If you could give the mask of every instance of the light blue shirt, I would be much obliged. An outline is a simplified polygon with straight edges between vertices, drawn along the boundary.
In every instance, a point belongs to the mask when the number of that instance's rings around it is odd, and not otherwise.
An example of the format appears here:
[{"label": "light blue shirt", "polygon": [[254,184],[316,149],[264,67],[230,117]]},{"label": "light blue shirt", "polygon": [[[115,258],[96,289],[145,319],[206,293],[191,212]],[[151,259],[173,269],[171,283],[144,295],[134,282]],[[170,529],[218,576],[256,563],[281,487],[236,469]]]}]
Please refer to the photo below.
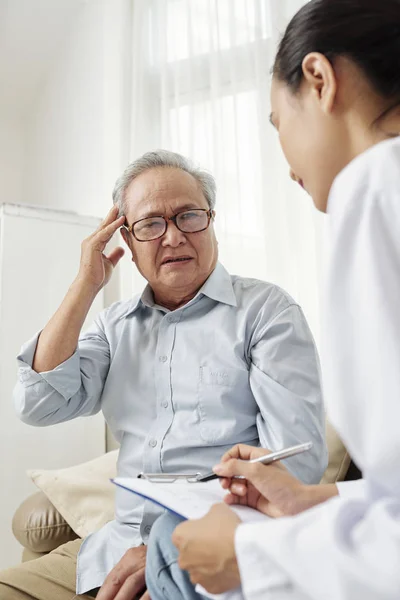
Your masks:
[{"label": "light blue shirt", "polygon": [[[286,465],[302,482],[315,483],[319,481],[327,465],[323,401],[321,397],[319,362],[314,342],[302,311],[289,295],[274,285],[257,280],[229,275],[220,263],[214,271],[194,298],[184,306],[172,312],[154,303],[152,290],[147,286],[142,295],[127,301],[115,303],[100,314],[91,328],[81,336],[77,350],[69,359],[51,371],[38,374],[31,368],[38,336],[23,346],[19,358],[19,375],[14,394],[16,408],[23,422],[38,426],[52,425],[80,416],[90,416],[102,410],[112,432],[121,445],[118,462],[118,476],[135,478],[139,472],[188,472],[209,471],[227,449],[238,442],[278,449],[311,440],[314,445],[312,450],[289,460]],[[114,520],[86,539],[79,554],[77,572],[77,594],[101,586],[106,576],[128,549],[147,541],[152,524],[162,511],[155,505],[119,488],[116,492],[116,512]]]}]

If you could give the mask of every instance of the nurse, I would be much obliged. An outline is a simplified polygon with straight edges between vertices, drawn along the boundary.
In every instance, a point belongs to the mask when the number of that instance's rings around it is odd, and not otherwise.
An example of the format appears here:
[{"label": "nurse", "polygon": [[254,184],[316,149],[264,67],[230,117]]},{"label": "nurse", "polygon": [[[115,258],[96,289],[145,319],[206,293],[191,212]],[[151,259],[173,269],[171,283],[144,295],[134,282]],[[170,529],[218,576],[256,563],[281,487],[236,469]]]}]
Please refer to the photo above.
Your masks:
[{"label": "nurse", "polygon": [[[210,592],[252,600],[400,600],[400,70],[400,0],[311,0],[292,19],[281,42],[273,71],[271,121],[276,128],[293,177],[309,192],[317,208],[330,214],[331,252],[327,267],[324,310],[324,342],[322,366],[328,415],[364,475],[364,481],[340,486],[303,486],[281,466],[248,465],[236,459],[246,459],[264,451],[241,446],[232,449],[216,469],[229,492],[224,505],[216,505],[204,519],[179,524],[169,539],[178,521],[163,516],[155,525],[149,543],[147,582],[152,600],[200,598],[192,584],[199,583]],[[281,517],[254,524],[242,524],[227,504],[249,504],[270,516]],[[233,474],[246,476],[247,486],[231,480]]]}]

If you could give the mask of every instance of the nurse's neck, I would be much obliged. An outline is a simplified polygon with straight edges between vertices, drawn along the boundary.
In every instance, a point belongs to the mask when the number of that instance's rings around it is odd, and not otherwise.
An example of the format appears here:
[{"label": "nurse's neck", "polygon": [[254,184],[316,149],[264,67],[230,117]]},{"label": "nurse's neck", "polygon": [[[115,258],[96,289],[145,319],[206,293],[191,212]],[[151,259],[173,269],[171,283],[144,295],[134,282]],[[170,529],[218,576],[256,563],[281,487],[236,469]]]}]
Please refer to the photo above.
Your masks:
[{"label": "nurse's neck", "polygon": [[383,141],[397,137],[400,133],[400,104],[396,105],[393,99],[384,98],[377,90],[359,66],[349,59],[342,57],[336,63],[336,73],[337,81],[336,102],[332,110],[341,125],[342,156],[347,164],[373,146]]},{"label": "nurse's neck", "polygon": [[400,107],[386,113],[385,115],[385,107],[380,103],[374,106],[369,103],[365,103],[363,107],[358,106],[357,114],[353,114],[351,121],[350,134],[350,138],[351,154],[355,157],[377,144],[386,140],[393,139],[400,136]]},{"label": "nurse's neck", "polygon": [[397,114],[388,115],[386,120],[383,121],[382,127],[384,131],[387,138],[394,138],[400,136],[400,108],[397,108],[394,112]]}]

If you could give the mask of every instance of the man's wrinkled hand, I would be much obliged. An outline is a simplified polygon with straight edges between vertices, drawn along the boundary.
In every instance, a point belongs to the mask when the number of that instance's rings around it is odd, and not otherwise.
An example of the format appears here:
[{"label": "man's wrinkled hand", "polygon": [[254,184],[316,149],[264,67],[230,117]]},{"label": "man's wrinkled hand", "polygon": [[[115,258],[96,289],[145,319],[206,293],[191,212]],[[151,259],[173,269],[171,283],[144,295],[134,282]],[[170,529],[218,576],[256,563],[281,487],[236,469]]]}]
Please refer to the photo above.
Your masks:
[{"label": "man's wrinkled hand", "polygon": [[234,539],[236,529],[241,522],[238,516],[224,504],[215,504],[203,519],[187,521],[179,525],[174,531],[172,540],[179,551],[178,563],[181,569],[188,571],[192,583],[201,585],[210,593],[217,594],[234,589],[240,585],[240,576],[235,552]]},{"label": "man's wrinkled hand", "polygon": [[122,558],[112,570],[105,580],[97,595],[97,600],[133,600],[137,595],[141,593],[145,594],[145,571],[147,547],[142,545],[138,547],[128,550]]},{"label": "man's wrinkled hand", "polygon": [[108,283],[111,277],[113,270],[124,254],[123,248],[118,246],[112,250],[107,257],[104,253],[106,246],[116,232],[125,223],[125,216],[118,217],[118,207],[114,206],[96,230],[87,238],[81,243],[81,258],[79,271],[77,280],[93,287],[97,292]]}]

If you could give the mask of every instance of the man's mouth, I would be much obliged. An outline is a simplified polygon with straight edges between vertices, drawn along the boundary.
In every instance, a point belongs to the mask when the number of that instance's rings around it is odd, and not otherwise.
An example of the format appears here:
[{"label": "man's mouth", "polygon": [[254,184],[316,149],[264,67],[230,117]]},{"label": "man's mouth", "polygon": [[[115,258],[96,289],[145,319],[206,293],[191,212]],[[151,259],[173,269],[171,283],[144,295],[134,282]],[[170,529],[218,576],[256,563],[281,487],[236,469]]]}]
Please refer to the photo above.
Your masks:
[{"label": "man's mouth", "polygon": [[190,257],[180,257],[172,258],[173,257],[165,259],[162,263],[162,265],[178,263],[186,263],[192,260],[192,258]]}]

